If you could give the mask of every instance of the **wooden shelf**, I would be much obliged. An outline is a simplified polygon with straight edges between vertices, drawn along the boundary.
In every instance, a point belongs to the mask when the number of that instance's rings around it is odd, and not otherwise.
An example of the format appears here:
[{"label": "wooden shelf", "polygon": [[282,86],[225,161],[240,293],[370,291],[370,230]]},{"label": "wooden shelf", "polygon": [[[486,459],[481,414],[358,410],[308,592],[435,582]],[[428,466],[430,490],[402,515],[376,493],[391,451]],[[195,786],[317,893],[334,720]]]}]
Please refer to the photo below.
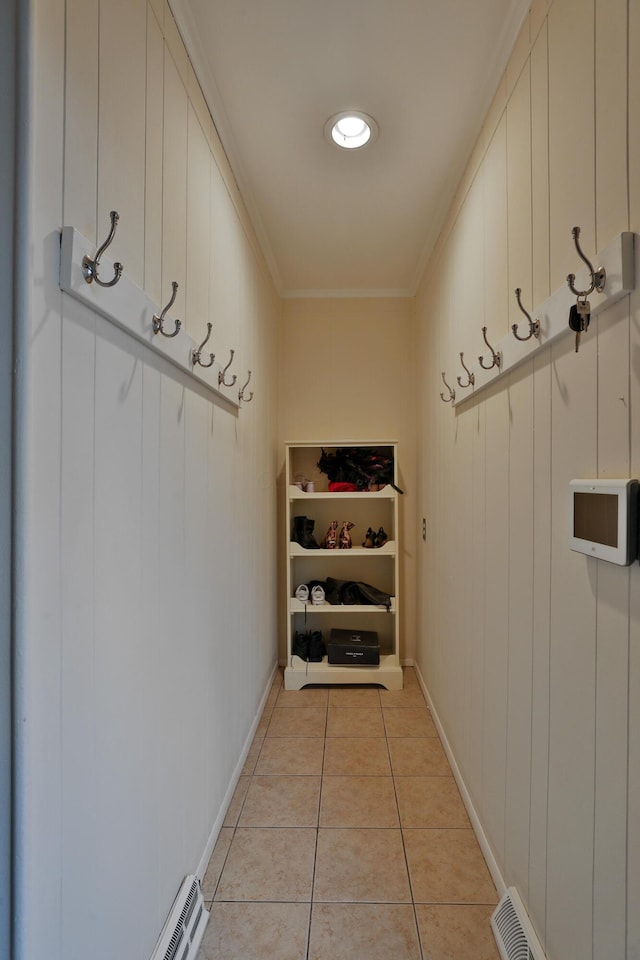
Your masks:
[{"label": "wooden shelf", "polygon": [[294,542],[290,542],[289,547],[289,556],[292,558],[318,558],[318,557],[334,559],[341,558],[367,557],[371,558],[384,556],[395,557],[396,553],[396,541],[389,540],[382,547],[374,548],[353,547],[350,549],[307,549]]},{"label": "wooden shelf", "polygon": [[[356,446],[383,449],[394,461],[393,484],[398,484],[397,445],[389,442],[291,443],[286,445],[285,488],[285,526],[287,565],[287,602],[285,607],[287,663],[284,679],[285,690],[297,690],[308,684],[379,684],[391,690],[402,689],[402,672],[399,655],[398,575],[399,571],[399,492],[389,483],[380,490],[343,492],[318,489],[327,486],[327,478],[318,469],[317,464],[322,451]],[[328,635],[330,627],[346,627],[350,630],[361,630],[367,628],[377,632],[383,654],[378,665],[329,664],[326,657],[321,663],[307,663],[291,653],[292,640],[297,632],[313,627]],[[385,605],[314,604],[301,602],[294,596],[297,586],[313,579],[323,581],[331,574],[339,578],[366,581],[392,594],[390,610]],[[352,535],[354,546],[350,549],[307,549],[291,539],[297,516],[305,514],[317,543],[321,543],[324,532],[335,519],[348,517],[353,526]],[[384,529],[390,538],[382,547],[362,547],[366,529]],[[303,476],[315,484],[315,492],[307,493],[293,483],[294,478]]]},{"label": "wooden shelf", "polygon": [[305,613],[305,608],[308,615],[315,614],[321,614],[325,615],[336,614],[368,614],[382,612],[392,614],[396,614],[396,598],[392,596],[390,610],[383,605],[378,605],[368,604],[364,605],[346,604],[330,604],[326,602],[322,604],[315,605],[310,603],[305,604],[295,598],[291,598],[290,602],[289,611],[292,614]]},{"label": "wooden shelf", "polygon": [[326,657],[319,663],[307,663],[295,655],[290,657],[285,672],[286,690],[299,690],[308,683],[323,684],[380,684],[391,690],[401,690],[403,682],[402,671],[397,655],[381,655],[379,665],[357,666],[329,664]]},{"label": "wooden shelf", "polygon": [[333,491],[316,491],[311,493],[301,490],[296,485],[289,485],[288,492],[289,500],[315,501],[322,500],[371,500],[375,499],[384,500],[392,500],[396,498],[397,493],[391,485],[387,485],[382,489],[375,491],[349,491],[345,492]]}]

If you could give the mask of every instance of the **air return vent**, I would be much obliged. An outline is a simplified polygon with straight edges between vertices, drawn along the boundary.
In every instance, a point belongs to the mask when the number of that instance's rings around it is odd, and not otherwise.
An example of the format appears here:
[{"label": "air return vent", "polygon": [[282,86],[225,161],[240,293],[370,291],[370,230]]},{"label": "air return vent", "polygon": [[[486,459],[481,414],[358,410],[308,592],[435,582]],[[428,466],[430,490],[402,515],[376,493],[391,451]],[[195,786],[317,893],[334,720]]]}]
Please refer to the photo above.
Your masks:
[{"label": "air return vent", "polygon": [[521,900],[515,888],[510,886],[500,901],[491,918],[491,925],[502,960],[545,960],[545,954],[532,926]]},{"label": "air return vent", "polygon": [[186,877],[181,886],[151,958],[151,960],[195,960],[209,916],[205,908],[198,878],[194,874]]}]

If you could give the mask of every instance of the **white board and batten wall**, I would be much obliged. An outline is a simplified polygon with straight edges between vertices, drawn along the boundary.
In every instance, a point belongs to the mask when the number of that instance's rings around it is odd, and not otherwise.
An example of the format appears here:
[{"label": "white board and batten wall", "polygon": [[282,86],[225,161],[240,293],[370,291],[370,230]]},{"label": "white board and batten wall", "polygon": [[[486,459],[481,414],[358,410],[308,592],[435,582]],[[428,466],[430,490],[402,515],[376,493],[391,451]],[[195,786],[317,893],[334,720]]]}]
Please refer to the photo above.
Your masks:
[{"label": "white board and batten wall", "polygon": [[443,369],[454,384],[459,351],[474,359],[485,350],[480,327],[487,324],[489,341],[501,339],[521,320],[513,290],[522,287],[524,305],[540,304],[579,268],[570,228],[579,224],[583,249],[591,257],[622,231],[640,232],[640,6],[621,0],[536,0],[524,25],[416,300],[417,362],[424,373],[418,415],[420,489],[431,536],[418,558],[418,662],[503,880],[519,890],[550,960],[631,960],[640,954],[640,570],[599,562],[568,550],[568,483],[574,477],[640,477],[640,437],[635,412],[640,400],[640,297],[636,241],[636,290],[593,319],[576,355],[573,334],[568,334],[455,410],[438,400]]},{"label": "white board and batten wall", "polygon": [[[200,868],[276,660],[275,505],[275,343],[279,305],[168,6],[161,0],[34,0],[31,25],[32,129],[31,251],[33,276],[25,357],[24,490],[19,521],[24,555],[18,586],[18,798],[17,848],[18,946],[20,958],[149,957],[183,876]],[[102,260],[103,276],[120,259],[128,277],[161,307],[169,300],[173,279],[180,287],[172,313],[198,343],[212,322],[210,348],[221,359],[234,349],[239,383],[253,370],[254,401],[235,410],[58,288],[60,227],[71,225],[98,245],[107,235],[111,209],[121,214],[116,239]]]}]

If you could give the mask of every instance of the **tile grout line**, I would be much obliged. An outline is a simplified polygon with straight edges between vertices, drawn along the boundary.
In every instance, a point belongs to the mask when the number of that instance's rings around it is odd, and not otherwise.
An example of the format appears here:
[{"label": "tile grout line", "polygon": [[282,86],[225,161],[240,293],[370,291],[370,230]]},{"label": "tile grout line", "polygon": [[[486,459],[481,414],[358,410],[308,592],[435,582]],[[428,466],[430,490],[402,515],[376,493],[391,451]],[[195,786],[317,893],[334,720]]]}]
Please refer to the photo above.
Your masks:
[{"label": "tile grout line", "polygon": [[318,798],[318,804],[316,820],[314,853],[310,895],[308,924],[307,927],[307,940],[305,957],[309,960],[309,954],[311,943],[311,928],[313,916],[314,893],[315,889],[319,835],[320,817],[324,779],[324,766],[326,750],[329,696],[327,691],[327,698],[325,708],[325,715],[324,732],[322,752],[322,759],[320,771],[320,786]]},{"label": "tile grout line", "polygon": [[[319,844],[323,797],[328,784],[325,778],[331,776],[348,778],[359,777],[377,779],[388,775],[363,772],[354,772],[346,762],[345,769],[349,769],[348,773],[339,772],[331,775],[326,772],[326,765],[328,757],[328,736],[331,700],[331,688],[327,688],[327,695],[324,705],[324,723],[319,773],[320,772],[315,823],[315,838],[311,876],[310,901],[295,901],[269,898],[265,900],[258,899],[230,901],[215,901],[222,878],[252,787],[259,779],[270,776],[256,772],[268,740],[277,741],[277,737],[267,737],[267,730],[278,704],[283,688],[280,683],[272,705],[268,722],[250,773],[247,772],[248,784],[231,828],[231,835],[227,849],[219,866],[210,904],[219,903],[253,904],[257,903],[284,904],[305,903],[309,910],[306,929],[306,952],[300,954],[309,960],[311,952],[311,941],[317,877]],[[402,821],[398,788],[400,779],[422,779],[423,775],[415,773],[415,769],[412,764],[412,772],[403,777],[395,772],[390,744],[391,739],[415,739],[405,733],[401,733],[396,737],[390,737],[387,727],[383,691],[376,689],[378,706],[382,720],[382,734],[385,744],[385,753],[391,779],[398,826],[387,829],[399,829],[410,898],[409,903],[413,916],[413,929],[417,946],[416,960],[424,960],[426,948],[422,941],[413,884],[410,871],[405,832],[412,829],[430,830],[430,827],[404,827]],[[493,903],[481,904],[477,901],[461,903],[460,901],[425,901],[426,906],[495,906]],[[340,900],[328,902],[339,905],[373,903],[383,905],[400,901],[373,900],[361,901]],[[347,747],[347,753],[352,755],[354,742],[362,738],[353,736],[341,737],[341,727],[335,727],[339,735],[331,739],[343,739],[352,745]],[[431,716],[428,704],[424,703],[419,709],[421,715]],[[346,832],[365,828],[346,825],[341,828]],[[359,708],[360,703],[346,703],[346,706]],[[271,776],[284,776],[293,774],[275,772]],[[428,773],[423,778],[430,779],[437,775]],[[423,740],[425,736],[416,736],[415,740]],[[369,829],[385,829],[372,825]],[[393,700],[387,709],[393,709],[394,704]],[[334,707],[343,705],[339,702],[333,704]],[[391,726],[392,730],[405,729]],[[303,776],[311,774],[300,773],[296,776]],[[277,824],[273,824],[270,829],[276,829]],[[441,743],[436,733],[435,739]],[[467,828],[450,828],[445,829],[468,829]],[[446,828],[433,827],[434,830]]]},{"label": "tile grout line", "polygon": [[380,698],[382,711],[386,745],[392,779],[394,793],[404,859],[411,900],[411,904],[415,928],[416,941],[418,945],[420,960],[424,960],[424,954],[422,941],[420,933],[413,887],[409,865],[405,840],[405,834],[403,826],[396,783],[396,776],[393,765],[389,741],[383,707],[382,698]]}]

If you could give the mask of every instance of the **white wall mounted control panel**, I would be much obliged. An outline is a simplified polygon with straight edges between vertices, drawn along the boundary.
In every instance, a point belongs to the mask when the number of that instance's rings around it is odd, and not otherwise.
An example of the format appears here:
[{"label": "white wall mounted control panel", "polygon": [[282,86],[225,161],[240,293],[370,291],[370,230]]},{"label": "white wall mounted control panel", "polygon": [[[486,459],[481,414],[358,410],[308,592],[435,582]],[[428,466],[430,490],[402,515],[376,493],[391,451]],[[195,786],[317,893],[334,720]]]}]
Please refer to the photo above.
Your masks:
[{"label": "white wall mounted control panel", "polygon": [[634,479],[575,479],[570,482],[570,520],[569,545],[572,550],[620,565],[630,565],[638,557],[638,481]]}]

